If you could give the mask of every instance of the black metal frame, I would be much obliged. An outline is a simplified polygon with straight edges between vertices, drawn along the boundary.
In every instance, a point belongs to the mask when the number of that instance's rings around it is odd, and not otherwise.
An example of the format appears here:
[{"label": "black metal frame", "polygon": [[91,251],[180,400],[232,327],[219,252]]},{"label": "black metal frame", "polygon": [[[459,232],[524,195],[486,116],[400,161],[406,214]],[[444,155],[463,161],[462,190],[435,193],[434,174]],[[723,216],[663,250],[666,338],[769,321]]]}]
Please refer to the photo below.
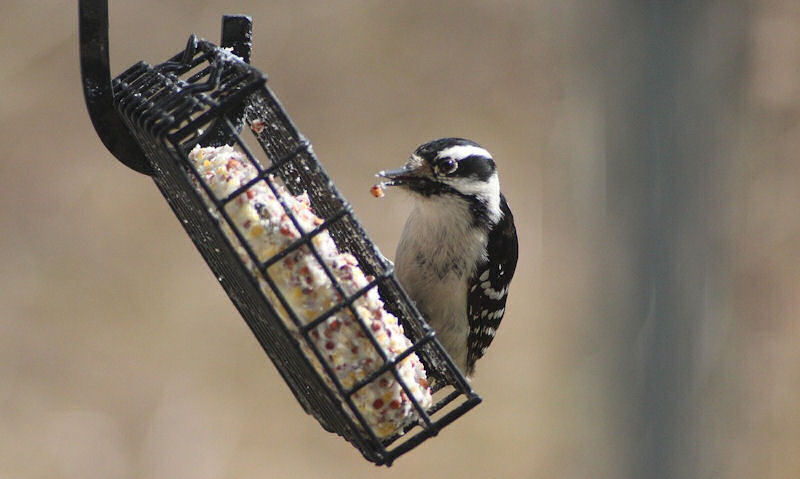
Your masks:
[{"label": "black metal frame", "polygon": [[[388,465],[482,401],[439,343],[394,276],[392,265],[380,254],[314,154],[309,143],[300,134],[267,86],[265,75],[249,65],[251,20],[243,16],[223,16],[223,44],[230,52],[192,35],[185,49],[157,67],[140,61],[111,82],[108,64],[107,2],[81,0],[81,60],[86,100],[90,115],[103,142],[120,161],[140,172],[150,174],[200,252],[306,412],[314,416],[326,430],[337,433],[355,445],[368,461]],[[413,346],[395,358],[387,357],[363,319],[359,323],[384,363],[351,388],[344,388],[309,335],[324,320],[345,309],[358,318],[353,302],[377,286],[387,309],[397,316]],[[226,212],[225,205],[260,181],[275,189],[275,177],[295,195],[307,191],[314,211],[324,222],[269,260],[261,262]],[[312,252],[343,301],[311,322],[302,322],[269,276],[269,267],[298,248]],[[352,395],[387,372],[392,373],[412,403],[417,420],[392,437],[381,440],[353,402]],[[226,198],[217,198],[188,159],[188,152],[196,145],[234,145],[258,171],[257,177]],[[327,230],[340,250],[354,254],[365,274],[375,277],[367,286],[353,295],[347,295],[314,246],[312,239]],[[416,401],[395,366],[408,355],[416,353],[425,366],[435,394],[433,405],[426,409]],[[328,377],[321,376],[299,344],[304,341]],[[259,283],[260,278],[268,284],[280,305],[271,304]],[[250,271],[237,253],[237,247],[243,248],[258,271]],[[290,208],[282,206],[298,231],[303,231]],[[244,137],[250,133],[261,148],[251,148]],[[279,307],[287,312],[292,322],[288,325],[280,318]],[[237,236],[233,239],[222,231],[225,226]],[[244,123],[250,126],[250,131],[241,132]]]}]

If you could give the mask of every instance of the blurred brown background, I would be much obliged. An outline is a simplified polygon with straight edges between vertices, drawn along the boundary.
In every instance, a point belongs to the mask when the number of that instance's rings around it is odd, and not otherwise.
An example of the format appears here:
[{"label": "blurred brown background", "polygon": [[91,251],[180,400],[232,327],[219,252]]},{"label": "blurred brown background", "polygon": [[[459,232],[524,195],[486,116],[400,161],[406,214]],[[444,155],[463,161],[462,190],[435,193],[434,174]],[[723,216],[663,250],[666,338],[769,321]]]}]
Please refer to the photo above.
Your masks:
[{"label": "blurred brown background", "polygon": [[474,382],[485,403],[386,469],[368,464],[351,445],[324,431],[302,411],[190,243],[151,181],[119,164],[101,145],[91,126],[82,100],[77,57],[77,1],[3,1],[0,11],[0,478],[265,478],[269,477],[800,478],[800,4],[793,0],[661,2],[591,1],[414,2],[118,1],[111,5],[111,58],[115,74],[140,59],[157,63],[180,50],[191,32],[217,41],[221,13],[249,13],[255,20],[253,64],[271,75],[269,82],[383,251],[392,256],[408,204],[400,194],[377,200],[367,194],[376,170],[399,165],[416,145],[439,136],[465,136],[484,144],[498,159],[503,188],[516,214],[521,243],[520,261],[504,323]]}]

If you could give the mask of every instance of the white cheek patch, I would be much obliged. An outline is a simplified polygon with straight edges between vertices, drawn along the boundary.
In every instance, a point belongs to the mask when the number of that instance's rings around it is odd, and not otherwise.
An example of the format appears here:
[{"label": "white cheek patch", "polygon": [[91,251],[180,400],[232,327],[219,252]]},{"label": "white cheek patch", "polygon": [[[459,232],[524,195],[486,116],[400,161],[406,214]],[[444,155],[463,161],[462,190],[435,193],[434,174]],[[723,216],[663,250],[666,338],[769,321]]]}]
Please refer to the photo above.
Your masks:
[{"label": "white cheek patch", "polygon": [[485,182],[475,181],[469,178],[449,178],[442,180],[463,194],[485,199],[490,218],[494,222],[498,222],[502,214],[500,208],[500,189],[498,176],[494,174]]},{"label": "white cheek patch", "polygon": [[444,181],[448,183],[460,192],[467,195],[474,195],[483,198],[498,196],[499,199],[500,188],[498,176],[494,174],[486,181],[476,181],[472,178],[462,178],[458,177],[446,178]]},{"label": "white cheek patch", "polygon": [[481,147],[470,145],[457,145],[441,150],[437,155],[437,159],[448,157],[457,161],[472,156],[480,156],[491,159],[493,158],[488,151]]}]

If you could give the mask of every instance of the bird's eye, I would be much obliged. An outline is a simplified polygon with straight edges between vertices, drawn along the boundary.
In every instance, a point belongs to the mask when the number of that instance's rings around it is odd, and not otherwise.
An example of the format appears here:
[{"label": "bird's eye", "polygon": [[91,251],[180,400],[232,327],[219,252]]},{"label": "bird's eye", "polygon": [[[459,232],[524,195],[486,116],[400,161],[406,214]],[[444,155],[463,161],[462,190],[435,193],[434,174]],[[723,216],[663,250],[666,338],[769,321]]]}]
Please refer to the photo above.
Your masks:
[{"label": "bird's eye", "polygon": [[437,167],[438,173],[442,175],[447,175],[453,173],[458,167],[458,162],[451,158],[447,158],[439,163]]}]

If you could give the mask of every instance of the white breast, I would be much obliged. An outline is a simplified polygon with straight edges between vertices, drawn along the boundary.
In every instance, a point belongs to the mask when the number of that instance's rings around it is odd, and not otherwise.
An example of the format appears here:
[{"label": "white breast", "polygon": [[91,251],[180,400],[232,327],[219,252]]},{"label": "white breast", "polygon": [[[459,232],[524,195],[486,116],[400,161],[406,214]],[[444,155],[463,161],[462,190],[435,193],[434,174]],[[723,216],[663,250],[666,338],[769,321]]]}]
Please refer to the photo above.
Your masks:
[{"label": "white breast", "polygon": [[466,202],[457,198],[448,199],[436,198],[435,206],[430,199],[419,199],[406,223],[395,259],[397,277],[431,326],[436,330],[439,340],[460,368],[466,367],[469,326],[467,316],[467,282],[474,273],[474,268],[485,251],[486,233],[473,226]]}]

